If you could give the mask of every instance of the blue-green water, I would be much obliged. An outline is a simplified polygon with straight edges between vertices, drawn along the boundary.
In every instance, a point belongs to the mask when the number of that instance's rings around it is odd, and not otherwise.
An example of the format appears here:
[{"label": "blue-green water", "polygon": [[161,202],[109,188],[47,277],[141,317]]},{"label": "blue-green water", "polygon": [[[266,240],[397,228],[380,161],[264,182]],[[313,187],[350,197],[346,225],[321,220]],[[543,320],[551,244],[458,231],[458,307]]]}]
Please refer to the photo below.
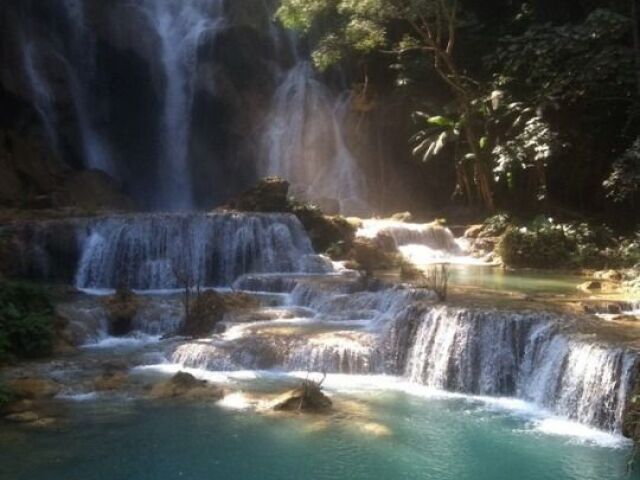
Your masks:
[{"label": "blue-green water", "polygon": [[558,294],[578,294],[577,286],[584,281],[583,277],[569,274],[545,271],[525,270],[511,271],[496,267],[473,265],[450,265],[450,282],[455,285],[501,291],[510,291],[531,294],[549,293]]},{"label": "blue-green water", "polygon": [[109,402],[82,402],[72,405],[76,422],[58,431],[31,431],[5,425],[0,426],[0,478],[8,480],[63,480],[274,479],[323,479],[526,480],[588,480],[639,479],[640,473],[624,476],[629,447],[601,446],[579,442],[573,438],[544,434],[531,427],[530,421],[504,410],[493,409],[464,399],[422,398],[398,392],[367,394],[351,401],[356,406],[330,417],[273,416],[243,411],[226,410],[218,406],[152,406],[131,401]]}]

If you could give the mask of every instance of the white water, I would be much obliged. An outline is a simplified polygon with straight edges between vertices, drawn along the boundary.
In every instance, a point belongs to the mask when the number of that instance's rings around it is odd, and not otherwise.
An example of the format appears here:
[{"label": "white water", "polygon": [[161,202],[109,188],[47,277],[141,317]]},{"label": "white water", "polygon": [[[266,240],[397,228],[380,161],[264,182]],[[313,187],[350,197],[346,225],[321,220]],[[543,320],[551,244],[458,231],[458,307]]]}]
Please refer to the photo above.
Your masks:
[{"label": "white water", "polygon": [[169,215],[158,214],[115,217],[99,220],[89,226],[81,249],[82,253],[76,276],[76,285],[80,288],[116,288],[120,286],[144,290],[181,288],[188,284],[194,286],[228,286],[241,275],[252,272],[304,272],[309,269],[313,272],[327,272],[331,266],[321,259],[311,260],[315,256],[310,242],[300,223],[294,216],[285,214],[191,214]]},{"label": "white water", "polygon": [[189,167],[189,151],[191,124],[191,117],[194,95],[194,85],[198,64],[198,49],[206,35],[213,39],[224,25],[222,0],[143,0],[143,7],[160,41],[160,55],[165,76],[165,85],[162,124],[162,152],[160,165],[158,171],[160,188],[157,193],[156,207],[161,209],[186,210],[193,208],[191,171]]},{"label": "white water", "polygon": [[278,175],[290,181],[294,192],[311,201],[333,200],[338,202],[342,213],[351,214],[363,214],[368,211],[364,178],[356,160],[346,145],[343,133],[343,125],[348,107],[348,99],[336,99],[327,88],[315,78],[313,68],[308,61],[300,60],[288,71],[284,73],[273,98],[271,111],[267,118],[263,142],[265,153],[261,174],[266,175]]},{"label": "white water", "polygon": [[435,224],[422,224],[397,221],[389,219],[367,219],[362,221],[362,225],[357,232],[357,236],[362,238],[375,239],[384,236],[391,237],[395,243],[395,245],[407,260],[421,267],[436,263],[445,263],[467,265],[487,265],[482,261],[466,254],[466,246],[462,240],[456,239],[448,228]]},{"label": "white water", "polygon": [[350,374],[388,374],[403,377],[403,381],[437,391],[457,392],[464,395],[515,398],[522,402],[530,402],[555,417],[540,424],[540,428],[550,431],[567,421],[615,433],[619,431],[637,357],[633,351],[601,344],[561,331],[559,325],[570,321],[554,314],[542,312],[518,312],[433,306],[420,290],[402,289],[385,289],[378,292],[349,291],[353,284],[338,281],[326,283],[302,279],[289,295],[288,304],[306,307],[315,312],[315,316],[233,325],[224,333],[209,340],[183,344],[177,348],[171,361],[187,367],[217,371],[268,368]]}]

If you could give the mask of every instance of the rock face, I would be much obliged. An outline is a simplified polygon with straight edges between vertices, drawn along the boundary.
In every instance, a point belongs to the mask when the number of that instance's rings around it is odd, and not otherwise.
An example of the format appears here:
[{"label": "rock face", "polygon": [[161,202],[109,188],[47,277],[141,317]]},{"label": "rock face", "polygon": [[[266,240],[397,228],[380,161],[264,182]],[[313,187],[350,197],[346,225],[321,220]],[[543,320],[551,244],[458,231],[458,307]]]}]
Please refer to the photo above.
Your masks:
[{"label": "rock face", "polygon": [[256,186],[246,191],[228,202],[227,207],[231,209],[246,212],[286,212],[290,210],[288,197],[289,183],[281,178],[277,177],[268,177],[260,180]]},{"label": "rock face", "polygon": [[312,413],[326,413],[331,410],[332,405],[332,401],[322,392],[320,384],[306,379],[301,386],[297,388],[284,393],[273,402],[273,410],[282,411]]},{"label": "rock face", "polygon": [[184,372],[177,372],[170,380],[154,385],[149,394],[152,399],[174,399],[197,400],[207,400],[216,401],[224,397],[224,391],[219,387],[209,384],[205,381],[198,380],[191,374]]},{"label": "rock face", "polygon": [[356,228],[346,219],[340,215],[330,216],[326,215],[318,208],[314,206],[297,202],[290,200],[288,195],[289,183],[278,177],[267,177],[259,182],[256,186],[233,199],[224,208],[245,212],[285,212],[294,214],[302,224],[307,232],[315,250],[319,252],[325,252],[331,247],[341,243],[348,249],[355,236]]},{"label": "rock face", "polygon": [[7,382],[7,386],[14,396],[21,399],[40,399],[51,398],[60,392],[60,387],[57,383],[49,379],[37,378],[22,378],[13,380]]},{"label": "rock face", "polygon": [[105,308],[109,322],[109,334],[115,336],[124,336],[131,332],[133,320],[141,305],[141,301],[132,291],[125,289],[119,289],[114,296],[107,297],[102,301]]},{"label": "rock face", "polygon": [[180,331],[181,334],[193,337],[202,337],[211,334],[227,313],[256,307],[259,303],[255,298],[243,293],[239,293],[221,294],[213,290],[209,290],[203,292],[192,298],[182,327]]}]

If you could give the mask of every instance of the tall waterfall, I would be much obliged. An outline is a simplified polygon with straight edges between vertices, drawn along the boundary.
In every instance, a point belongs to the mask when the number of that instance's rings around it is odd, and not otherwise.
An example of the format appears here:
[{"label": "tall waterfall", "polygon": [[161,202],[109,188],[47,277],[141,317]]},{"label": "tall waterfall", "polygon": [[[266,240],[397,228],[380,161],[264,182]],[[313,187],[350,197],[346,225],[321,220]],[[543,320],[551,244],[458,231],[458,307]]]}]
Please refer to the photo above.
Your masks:
[{"label": "tall waterfall", "polygon": [[83,288],[115,288],[121,286],[139,289],[166,289],[183,287],[188,280],[191,285],[212,286],[228,286],[240,275],[251,272],[303,272],[307,271],[326,272],[330,267],[326,263],[309,261],[314,254],[310,241],[298,220],[293,216],[285,214],[189,214],[177,215],[160,214],[113,217],[99,220],[88,226],[76,277],[76,286]]},{"label": "tall waterfall", "polygon": [[31,100],[35,109],[40,117],[47,140],[54,152],[59,153],[60,147],[55,122],[55,111],[52,104],[53,100],[53,96],[46,80],[40,70],[39,59],[35,46],[31,41],[24,39],[22,42],[22,48],[23,64],[25,75],[30,92]]},{"label": "tall waterfall", "polygon": [[299,60],[291,69],[284,73],[273,98],[271,111],[267,119],[267,127],[264,135],[265,157],[262,164],[262,173],[266,175],[279,175],[290,181],[294,190],[311,200],[337,200],[343,213],[363,213],[367,211],[364,177],[355,158],[345,143],[343,126],[349,101],[334,97],[327,87],[315,78],[313,68],[307,60]]},{"label": "tall waterfall", "polygon": [[148,16],[160,41],[160,52],[165,78],[165,84],[162,126],[162,141],[163,147],[158,172],[160,189],[156,201],[156,209],[187,210],[193,208],[191,171],[188,160],[195,76],[198,64],[198,49],[205,35],[215,38],[216,33],[224,26],[223,7],[223,0],[144,0],[144,10]]}]

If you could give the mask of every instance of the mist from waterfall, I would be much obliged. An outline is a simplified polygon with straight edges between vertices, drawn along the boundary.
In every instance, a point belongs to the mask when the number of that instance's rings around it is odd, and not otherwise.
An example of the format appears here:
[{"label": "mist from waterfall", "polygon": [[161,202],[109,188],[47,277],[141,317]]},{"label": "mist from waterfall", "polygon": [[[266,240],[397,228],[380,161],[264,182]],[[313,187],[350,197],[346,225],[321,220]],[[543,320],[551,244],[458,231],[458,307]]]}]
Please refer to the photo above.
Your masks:
[{"label": "mist from waterfall", "polygon": [[160,55],[165,77],[162,122],[162,151],[158,171],[159,187],[155,208],[170,210],[188,210],[194,207],[191,172],[189,165],[189,148],[195,77],[198,65],[198,49],[205,35],[215,38],[216,33],[224,26],[223,7],[223,0],[144,0],[143,7],[160,41]]},{"label": "mist from waterfall", "polygon": [[67,20],[72,31],[70,53],[56,52],[56,58],[64,64],[81,140],[83,157],[86,168],[100,170],[118,179],[118,173],[108,148],[102,136],[97,130],[94,117],[91,112],[92,106],[90,100],[89,88],[95,83],[95,39],[87,27],[83,1],[77,0],[63,0]]},{"label": "mist from waterfall", "polygon": [[364,177],[353,154],[346,145],[343,129],[349,106],[349,96],[337,97],[317,78],[309,59],[297,59],[294,66],[282,74],[278,87],[273,97],[271,110],[267,118],[263,140],[264,154],[261,166],[263,175],[278,175],[290,181],[296,194],[311,201],[338,201],[341,213],[364,214],[369,211],[366,201],[366,185]]}]

